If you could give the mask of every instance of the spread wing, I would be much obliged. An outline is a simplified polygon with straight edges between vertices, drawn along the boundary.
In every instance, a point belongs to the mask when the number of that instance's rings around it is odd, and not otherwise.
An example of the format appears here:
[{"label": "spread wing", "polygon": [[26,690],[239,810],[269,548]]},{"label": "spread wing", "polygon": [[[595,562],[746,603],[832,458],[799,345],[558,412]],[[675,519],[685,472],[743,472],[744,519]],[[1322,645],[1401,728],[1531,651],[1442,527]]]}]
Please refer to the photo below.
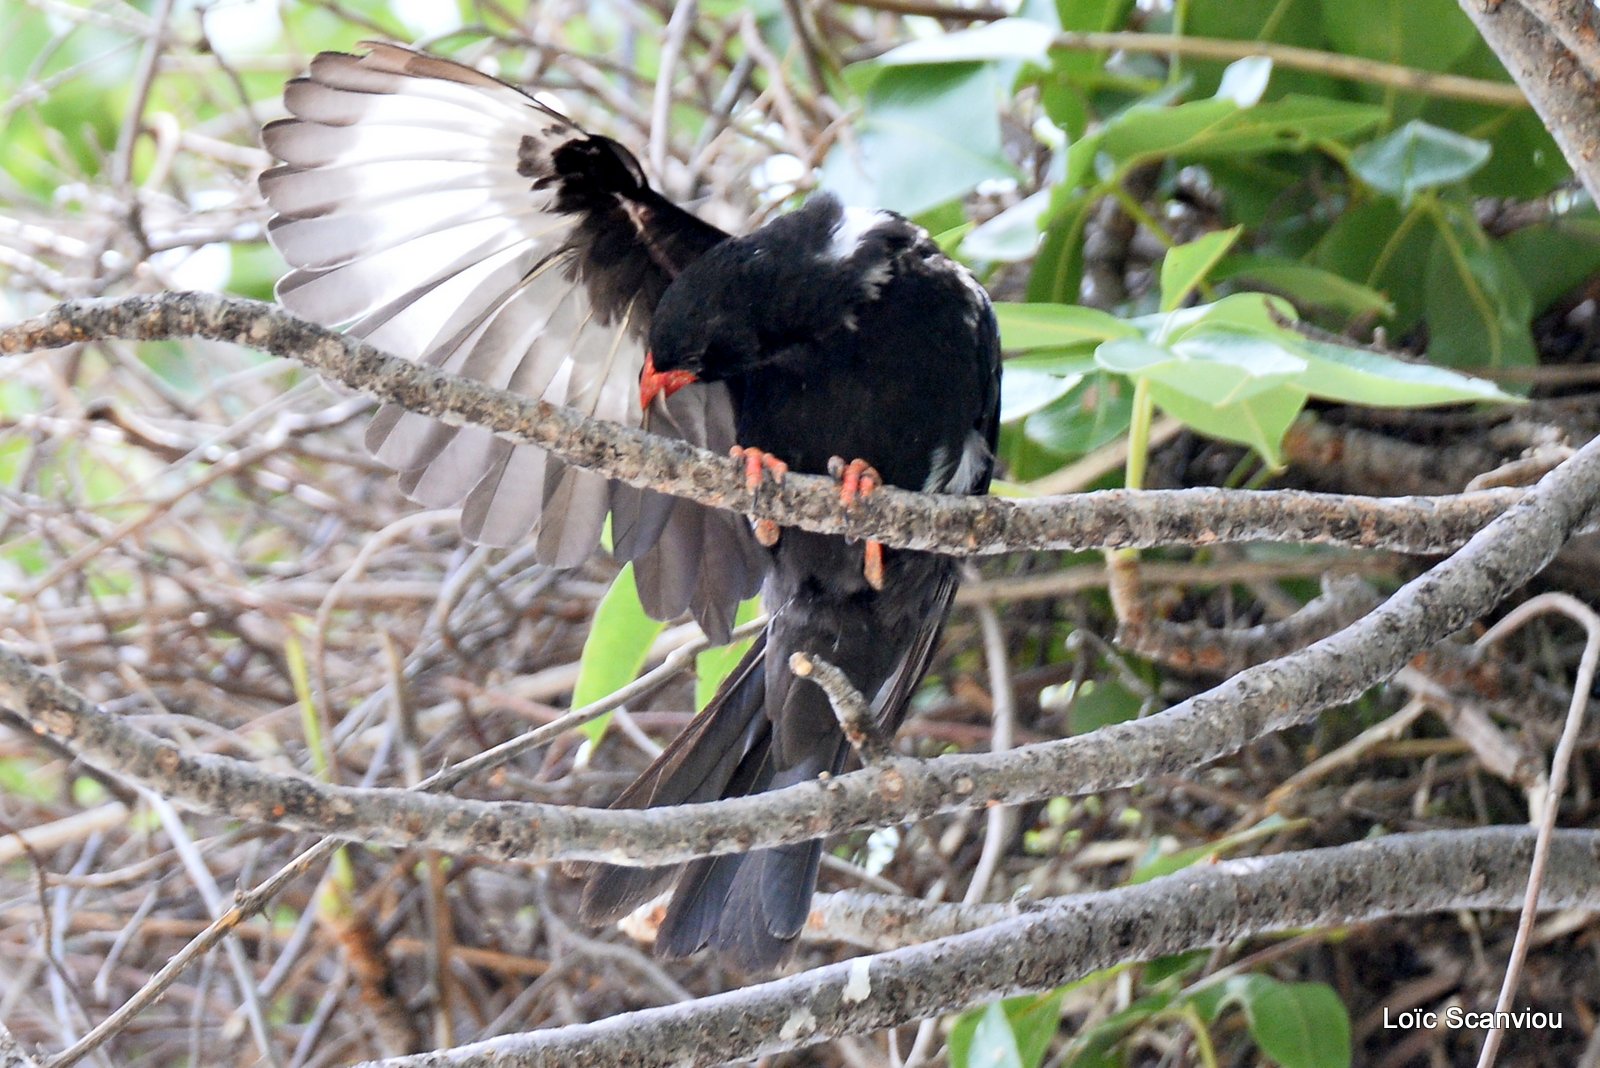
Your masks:
[{"label": "spread wing", "polygon": [[[732,443],[732,405],[724,386],[692,385],[641,413],[638,384],[651,317],[662,292],[682,268],[728,235],[671,204],[649,187],[635,158],[613,140],[589,134],[525,93],[466,66],[392,45],[372,42],[366,55],[322,53],[284,91],[290,118],[267,125],[262,140],[282,164],[262,174],[261,190],[274,211],[268,237],[294,269],[278,283],[278,299],[293,312],[364,338],[387,352],[628,425],[642,425],[724,453]],[[607,512],[615,510],[619,555],[634,559],[647,609],[665,618],[691,607],[712,636],[725,634],[736,603],[759,586],[762,560],[743,519],[620,485],[528,446],[514,446],[477,427],[453,427],[388,404],[375,416],[366,441],[380,459],[398,470],[405,493],[434,508],[462,504],[465,535],[486,544],[511,544],[533,537],[540,561],[561,568],[581,563],[594,549]]]}]

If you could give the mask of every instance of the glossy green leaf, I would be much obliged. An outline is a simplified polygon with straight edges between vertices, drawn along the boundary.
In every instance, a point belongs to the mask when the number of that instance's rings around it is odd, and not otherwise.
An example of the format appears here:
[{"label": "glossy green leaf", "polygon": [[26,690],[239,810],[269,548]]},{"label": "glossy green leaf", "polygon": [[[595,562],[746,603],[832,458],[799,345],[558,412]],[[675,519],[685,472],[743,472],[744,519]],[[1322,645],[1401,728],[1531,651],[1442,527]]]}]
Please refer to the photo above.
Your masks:
[{"label": "glossy green leaf", "polygon": [[1481,401],[1514,402],[1519,399],[1505,393],[1488,380],[1466,376],[1431,364],[1407,362],[1381,354],[1330,343],[1301,338],[1299,351],[1307,363],[1307,369],[1296,381],[1315,397],[1375,407],[1413,407]]},{"label": "glossy green leaf", "polygon": [[1230,100],[1210,98],[1169,107],[1140,106],[1128,109],[1105,127],[1098,147],[1118,162],[1133,163],[1160,157],[1199,159],[1302,150],[1321,140],[1343,140],[1372,128],[1384,119],[1384,110],[1368,105],[1305,97],[1291,97],[1245,109]]},{"label": "glossy green leaf", "polygon": [[850,205],[889,208],[911,216],[966,194],[985,179],[1019,177],[1002,152],[997,101],[999,90],[996,74],[989,64],[945,64],[886,67],[868,90],[865,107],[854,137],[837,139],[822,167],[822,185]]},{"label": "glossy green leaf", "polygon": [[1263,1053],[1282,1068],[1348,1068],[1352,1058],[1350,1020],[1346,1009],[1332,988],[1322,983],[1283,983],[1263,975],[1245,975],[1228,980],[1220,1006],[1236,1005],[1243,1010],[1252,1036]]},{"label": "glossy green leaf", "polygon": [[1029,417],[1023,422],[1023,432],[1027,439],[1065,458],[1075,458],[1099,448],[1124,434],[1128,430],[1132,409],[1132,385],[1125,379],[1099,372],[1089,376],[1060,400]]},{"label": "glossy green leaf", "polygon": [[1434,362],[1454,367],[1495,369],[1531,365],[1538,361],[1530,330],[1533,309],[1531,297],[1507,254],[1487,238],[1468,209],[1464,207],[1446,214],[1428,260],[1425,278],[1425,314],[1429,332],[1429,356]]},{"label": "glossy green leaf", "polygon": [[1086,680],[1078,686],[1069,706],[1069,723],[1072,735],[1086,734],[1100,728],[1135,718],[1143,706],[1143,699],[1123,685],[1111,679]]},{"label": "glossy green leaf", "polygon": [[1531,306],[1536,313],[1544,310],[1566,293],[1600,270],[1600,220],[1591,215],[1520,229],[1497,242],[1511,262],[1515,274],[1529,290]]},{"label": "glossy green leaf", "polygon": [[1239,847],[1280,832],[1291,822],[1275,812],[1250,827],[1204,844],[1168,854],[1154,854],[1137,864],[1128,881],[1129,885],[1136,885],[1169,875],[1198,863],[1210,860]]},{"label": "glossy green leaf", "polygon": [[1050,45],[1055,33],[1054,28],[1044,23],[1025,18],[1012,17],[1001,19],[971,28],[914,40],[892,49],[877,58],[876,62],[887,65],[932,64],[1017,60],[1043,65],[1047,62]]},{"label": "glossy green leaf", "polygon": [[1277,388],[1306,370],[1306,361],[1270,337],[1217,330],[1192,333],[1167,346],[1140,340],[1117,340],[1105,343],[1096,350],[1096,362],[1106,370],[1135,379],[1147,379],[1183,393],[1210,407],[1229,405]]},{"label": "glossy green leaf", "polygon": [[1029,279],[1026,296],[1031,302],[1072,303],[1079,299],[1083,270],[1083,244],[1085,227],[1096,199],[1082,194],[1073,194],[1053,203],[1044,238],[1037,253]]},{"label": "glossy green leaf", "polygon": [[1395,201],[1384,198],[1345,212],[1329,229],[1314,249],[1310,262],[1382,293],[1395,306],[1391,324],[1397,331],[1408,331],[1422,317],[1424,306],[1424,274],[1435,234],[1421,206],[1403,210]]},{"label": "glossy green leaf", "polygon": [[1016,371],[1037,371],[1057,377],[1080,376],[1097,370],[1093,355],[1094,341],[1060,349],[1040,349],[1007,359],[1005,365],[1007,376]]},{"label": "glossy green leaf", "polygon": [[1354,315],[1373,314],[1387,316],[1393,313],[1394,307],[1381,292],[1328,270],[1280,257],[1236,255],[1227,257],[1212,273],[1216,279],[1239,279],[1284,295],[1300,306],[1322,308]]},{"label": "glossy green leaf", "polygon": [[1328,0],[1320,5],[1324,29],[1336,51],[1434,71],[1444,71],[1471,48],[1478,37],[1470,21],[1453,0],[1362,0],[1355,2]]},{"label": "glossy green leaf", "polygon": [[1025,351],[1043,348],[1062,348],[1087,343],[1139,336],[1139,330],[1128,322],[1103,311],[1074,304],[995,302],[994,308],[1001,332],[1002,347],[1007,351]]},{"label": "glossy green leaf", "polygon": [[1031,195],[970,230],[963,239],[960,247],[963,255],[970,260],[994,262],[1018,262],[1034,256],[1043,237],[1042,223],[1050,208],[1053,193],[1047,188]]},{"label": "glossy green leaf", "polygon": [[1225,70],[1214,95],[1218,98],[1230,100],[1242,107],[1252,107],[1261,102],[1267,90],[1273,70],[1273,61],[1265,56],[1249,56],[1229,64]]},{"label": "glossy green leaf", "polygon": [[1419,121],[1413,120],[1389,135],[1361,146],[1352,153],[1350,163],[1352,170],[1367,183],[1407,205],[1418,192],[1464,180],[1488,161],[1492,149],[1488,143]]},{"label": "glossy green leaf", "polygon": [[1231,294],[1214,302],[1177,309],[1169,313],[1136,317],[1131,322],[1147,336],[1169,343],[1195,332],[1219,331],[1260,334],[1272,337],[1282,337],[1284,332],[1279,321],[1294,322],[1298,318],[1293,308],[1287,301],[1269,294],[1249,292]]},{"label": "glossy green leaf", "polygon": [[1179,307],[1198,286],[1206,280],[1212,270],[1237,240],[1242,232],[1241,226],[1213,232],[1169,250],[1163,259],[1160,271],[1160,310],[1168,313]]},{"label": "glossy green leaf", "polygon": [[[631,565],[624,566],[598,605],[581,654],[578,677],[571,701],[573,708],[579,708],[603,699],[637,678],[652,645],[664,628],[664,624],[650,618],[640,603]],[[593,742],[597,742],[603,735],[611,717],[607,714],[579,728]]]},{"label": "glossy green leaf", "polygon": [[1039,994],[1013,997],[962,1013],[953,1026],[949,1042],[950,1065],[955,1068],[1038,1068],[1059,1028],[1061,1006],[1068,988],[1063,987]]},{"label": "glossy green leaf", "polygon": [[1002,379],[1000,418],[1001,423],[1011,423],[1038,412],[1068,393],[1082,381],[1084,374],[1056,375],[1034,370],[1008,368]]},{"label": "glossy green leaf", "polygon": [[1282,385],[1233,404],[1215,406],[1206,404],[1185,393],[1156,382],[1151,385],[1152,398],[1159,407],[1198,432],[1225,441],[1230,441],[1251,447],[1274,467],[1282,465],[1281,448],[1283,437],[1304,406],[1308,394],[1292,385]]},{"label": "glossy green leaf", "polygon": [[[1184,27],[1186,34],[1197,37],[1270,42],[1323,50],[1326,46],[1318,3],[1277,0],[1190,0]],[[1279,66],[1274,73],[1267,98],[1293,93],[1318,95],[1330,98],[1339,95],[1340,83],[1329,76]],[[1209,96],[1215,91],[1224,68],[1222,63],[1185,58],[1184,73],[1194,72],[1196,95]]]},{"label": "glossy green leaf", "polygon": [[960,1047],[952,1037],[950,1056],[952,1068],[1024,1068],[1016,1039],[1001,1003],[995,1001],[979,1011],[970,1037]]}]

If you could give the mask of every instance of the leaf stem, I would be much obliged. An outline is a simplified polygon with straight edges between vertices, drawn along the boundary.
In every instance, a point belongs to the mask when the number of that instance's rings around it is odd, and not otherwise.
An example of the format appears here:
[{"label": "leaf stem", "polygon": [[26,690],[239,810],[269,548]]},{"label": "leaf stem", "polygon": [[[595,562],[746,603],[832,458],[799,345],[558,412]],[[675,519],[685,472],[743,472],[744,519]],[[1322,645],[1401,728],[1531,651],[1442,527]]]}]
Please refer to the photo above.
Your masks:
[{"label": "leaf stem", "polygon": [[1135,384],[1129,433],[1129,451],[1126,466],[1125,485],[1127,489],[1143,489],[1148,463],[1148,454],[1154,406],[1150,390],[1150,379],[1142,376],[1135,380]]}]

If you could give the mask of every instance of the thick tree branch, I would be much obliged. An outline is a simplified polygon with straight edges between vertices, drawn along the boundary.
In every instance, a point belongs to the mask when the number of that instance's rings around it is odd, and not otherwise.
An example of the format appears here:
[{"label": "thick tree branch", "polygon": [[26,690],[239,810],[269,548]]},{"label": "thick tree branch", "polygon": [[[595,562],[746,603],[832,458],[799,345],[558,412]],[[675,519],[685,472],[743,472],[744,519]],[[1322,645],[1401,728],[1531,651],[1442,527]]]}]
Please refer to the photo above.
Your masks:
[{"label": "thick tree branch", "polygon": [[1555,4],[1544,0],[1504,0],[1488,4],[1481,0],[1460,0],[1460,5],[1534,107],[1593,200],[1600,204],[1600,110],[1595,103],[1600,97],[1600,69],[1585,64],[1596,57],[1594,8],[1588,3]]},{"label": "thick tree branch", "polygon": [[1450,497],[1374,498],[1344,495],[1207,489],[1139,492],[1115,490],[1025,501],[917,494],[887,486],[849,510],[839,507],[837,485],[822,476],[790,475],[780,487],[765,483],[755,494],[748,489],[742,463],[692,447],[405,361],[260,302],[200,293],[168,293],[62,303],[44,315],[0,330],[0,354],[13,354],[110,338],[141,340],[199,338],[236,343],[295,359],[343,385],[451,423],[483,425],[508,440],[539,445],[569,461],[629,483],[791,526],[876,540],[894,546],[966,555],[1025,550],[1151,547],[1249,541],[1333,544],[1428,554],[1449,552],[1524,495],[1520,490],[1496,490]]},{"label": "thick tree branch", "polygon": [[[1041,902],[1033,910],[960,934],[973,920],[1004,917],[1011,906],[936,906],[850,901],[829,911],[902,937],[951,936],[686,1003],[619,1015],[599,1022],[533,1031],[428,1054],[374,1062],[372,1068],[440,1068],[445,1065],[508,1068],[709,1065],[804,1047],[835,1037],[892,1027],[1016,993],[1047,989],[1103,968],[1292,928],[1332,926],[1443,910],[1518,907],[1535,838],[1523,827],[1397,835],[1350,845],[1200,866],[1141,885]],[[1556,835],[1543,908],[1593,908],[1600,904],[1600,832],[1568,831]]]},{"label": "thick tree branch", "polygon": [[1481,530],[1460,552],[1402,588],[1386,603],[1342,631],[1288,656],[1250,669],[1153,717],[1102,728],[1086,736],[1032,745],[997,754],[953,755],[922,762],[900,758],[855,773],[746,798],[652,810],[599,810],[530,803],[490,803],[383,790],[343,788],[265,773],[246,763],[212,755],[191,755],[110,715],[11,651],[0,647],[0,705],[9,706],[101,768],[118,771],[194,808],[365,841],[529,861],[560,859],[659,864],[899,823],[990,802],[1011,804],[1123,786],[1208,763],[1272,732],[1303,723],[1391,677],[1414,656],[1483,614],[1544,567],[1600,497],[1600,439],[1593,440],[1541,481],[1524,500]]}]

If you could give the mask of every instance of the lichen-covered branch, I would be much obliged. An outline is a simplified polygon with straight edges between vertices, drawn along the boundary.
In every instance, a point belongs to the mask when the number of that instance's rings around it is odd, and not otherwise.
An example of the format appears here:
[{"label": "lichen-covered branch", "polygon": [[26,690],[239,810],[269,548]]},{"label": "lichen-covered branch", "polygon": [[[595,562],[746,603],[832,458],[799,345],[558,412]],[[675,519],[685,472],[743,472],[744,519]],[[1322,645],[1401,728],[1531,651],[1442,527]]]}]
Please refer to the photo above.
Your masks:
[{"label": "lichen-covered branch", "polygon": [[790,475],[781,486],[763,485],[758,495],[749,489],[740,463],[671,439],[661,438],[383,354],[369,345],[295,317],[270,304],[210,294],[167,293],[61,303],[45,315],[0,330],[0,354],[9,355],[109,338],[144,340],[198,338],[236,343],[298,360],[331,380],[446,422],[479,424],[512,441],[540,445],[576,465],[594,469],[625,482],[804,529],[873,538],[894,546],[963,555],[1051,549],[1130,548],[1250,541],[1333,544],[1427,554],[1448,553],[1524,495],[1514,489],[1441,497],[1374,498],[1348,495],[1196,489],[1142,492],[1115,490],[1030,500],[927,495],[886,487],[848,510],[839,507],[837,485],[820,476]]},{"label": "lichen-covered branch", "polygon": [[1477,0],[1460,0],[1460,5],[1534,107],[1593,200],[1600,202],[1600,110],[1594,103],[1600,96],[1600,47],[1596,43],[1593,5],[1580,3],[1555,3],[1550,0],[1506,0],[1490,4]]},{"label": "lichen-covered branch", "polygon": [[1235,752],[1258,737],[1301,723],[1391,677],[1413,657],[1482,615],[1540,571],[1590,512],[1600,491],[1600,439],[1593,440],[1540,482],[1523,500],[1479,532],[1460,552],[1414,580],[1369,615],[1303,650],[1244,672],[1155,716],[1105,727],[1090,734],[991,754],[945,756],[927,762],[896,758],[852,774],[750,797],[662,809],[608,810],[420,796],[405,791],[343,788],[266,773],[246,763],[212,755],[191,755],[103,711],[9,650],[0,648],[0,705],[8,706],[97,766],[117,771],[192,807],[294,828],[394,845],[421,845],[447,852],[529,860],[571,859],[654,865],[888,825],[991,802],[1011,804],[1113,788],[1184,770]]},{"label": "lichen-covered branch", "polygon": [[[1443,910],[1517,907],[1535,844],[1530,828],[1403,834],[1344,846],[1198,866],[1141,885],[1050,901],[1006,918],[1010,906],[930,906],[920,903],[825,901],[830,920],[878,925],[891,937],[938,939],[813,970],[790,977],[685,1003],[629,1013],[593,1023],[532,1031],[427,1054],[374,1062],[368,1068],[468,1068],[589,1068],[709,1065],[801,1048],[838,1036],[892,1027],[1013,994],[1051,988],[1103,968],[1294,928],[1340,925]],[[1600,832],[1564,830],[1556,835],[1542,908],[1593,908],[1600,904]],[[970,923],[991,917],[999,921],[970,931]]]}]

